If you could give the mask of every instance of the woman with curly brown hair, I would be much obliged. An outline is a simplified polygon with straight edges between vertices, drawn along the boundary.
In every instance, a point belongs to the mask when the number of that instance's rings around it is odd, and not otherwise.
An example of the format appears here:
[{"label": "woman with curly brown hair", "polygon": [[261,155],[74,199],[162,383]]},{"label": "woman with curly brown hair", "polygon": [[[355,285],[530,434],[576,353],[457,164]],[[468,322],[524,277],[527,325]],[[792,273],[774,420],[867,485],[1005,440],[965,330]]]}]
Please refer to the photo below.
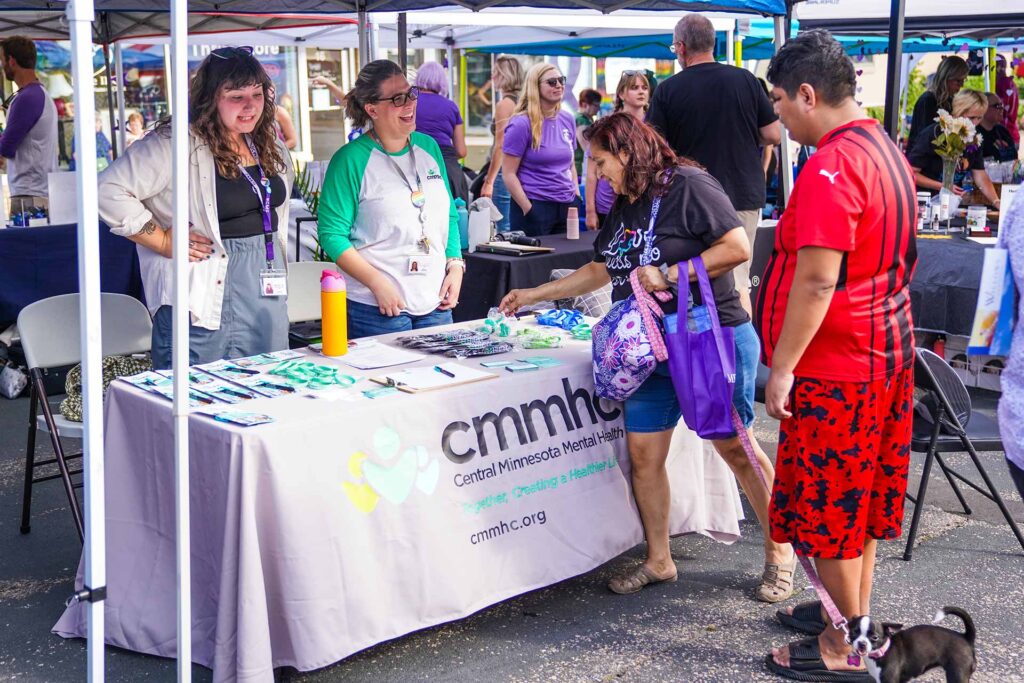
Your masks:
[{"label": "woman with curly brown hair", "polygon": [[[510,291],[501,302],[501,309],[509,315],[524,305],[582,295],[611,282],[613,302],[631,295],[630,273],[637,268],[639,280],[647,291],[671,290],[676,296],[662,305],[666,317],[676,315],[679,304],[688,305],[688,291],[700,303],[694,270],[680,274],[678,265],[700,255],[709,275],[721,325],[734,328],[736,359],[735,406],[757,451],[759,463],[769,479],[775,475],[770,462],[754,441],[752,429],[755,379],[760,348],[758,338],[739,300],[731,270],[749,258],[750,246],[740,221],[721,185],[695,162],[676,156],[669,145],[653,128],[622,111],[594,123],[584,134],[589,141],[591,162],[618,195],[596,239],[594,260],[569,276],[531,289]],[[682,415],[666,362],[661,364],[624,404],[633,491],[647,540],[647,561],[610,581],[609,588],[619,594],[635,593],[648,584],[677,579],[677,569],[669,548],[669,511],[671,495],[665,465],[674,428]],[[765,530],[767,526],[768,491],[748,461],[738,436],[711,442],[736,475]],[[795,557],[790,546],[775,544],[765,532],[766,574],[755,594],[761,599],[775,601],[791,594]],[[649,244],[650,265],[641,265],[641,256]]]},{"label": "woman with curly brown hair", "polygon": [[[288,151],[276,136],[273,84],[249,47],[217,48],[200,65],[189,91],[190,159],[189,167],[190,363],[195,364],[287,349],[287,296],[284,282],[288,197],[294,176]],[[154,317],[152,352],[154,368],[170,368],[172,332],[172,144],[169,120],[162,121],[151,133],[135,143],[99,177],[99,213],[113,232],[136,242],[147,302]]]}]

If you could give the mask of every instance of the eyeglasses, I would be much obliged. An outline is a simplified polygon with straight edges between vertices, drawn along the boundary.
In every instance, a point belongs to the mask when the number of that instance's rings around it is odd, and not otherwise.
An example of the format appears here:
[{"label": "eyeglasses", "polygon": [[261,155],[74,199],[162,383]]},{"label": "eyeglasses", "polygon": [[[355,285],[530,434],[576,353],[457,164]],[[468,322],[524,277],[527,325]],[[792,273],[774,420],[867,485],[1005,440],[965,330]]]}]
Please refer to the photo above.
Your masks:
[{"label": "eyeglasses", "polygon": [[680,49],[683,45],[683,41],[674,41],[669,47],[669,49],[672,53],[677,54],[679,53]]},{"label": "eyeglasses", "polygon": [[647,70],[625,70],[620,73],[625,76],[642,76],[646,77],[648,73]]},{"label": "eyeglasses", "polygon": [[253,55],[254,49],[252,46],[239,46],[235,47],[224,47],[213,50],[210,54],[215,57],[226,60],[245,57]]},{"label": "eyeglasses", "polygon": [[541,81],[542,83],[546,83],[549,87],[554,88],[560,86],[564,86],[566,79],[563,75],[559,77],[546,79]]},{"label": "eyeglasses", "polygon": [[374,99],[373,102],[382,102],[386,101],[391,103],[396,108],[404,107],[408,102],[417,100],[420,94],[420,88],[413,86],[408,91],[386,98],[383,97]]}]

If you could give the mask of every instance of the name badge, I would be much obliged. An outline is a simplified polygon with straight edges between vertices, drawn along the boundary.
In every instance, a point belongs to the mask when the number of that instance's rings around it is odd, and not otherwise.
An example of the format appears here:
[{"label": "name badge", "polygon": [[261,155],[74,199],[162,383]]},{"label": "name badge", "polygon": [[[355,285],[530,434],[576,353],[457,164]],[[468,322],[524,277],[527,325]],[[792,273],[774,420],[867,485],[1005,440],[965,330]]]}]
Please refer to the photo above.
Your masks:
[{"label": "name badge", "polygon": [[407,263],[407,274],[414,275],[424,275],[428,274],[429,268],[429,263],[427,255],[420,253],[408,256]]},{"label": "name badge", "polygon": [[287,296],[287,276],[286,271],[275,269],[266,269],[260,271],[260,292],[262,297],[274,297]]}]

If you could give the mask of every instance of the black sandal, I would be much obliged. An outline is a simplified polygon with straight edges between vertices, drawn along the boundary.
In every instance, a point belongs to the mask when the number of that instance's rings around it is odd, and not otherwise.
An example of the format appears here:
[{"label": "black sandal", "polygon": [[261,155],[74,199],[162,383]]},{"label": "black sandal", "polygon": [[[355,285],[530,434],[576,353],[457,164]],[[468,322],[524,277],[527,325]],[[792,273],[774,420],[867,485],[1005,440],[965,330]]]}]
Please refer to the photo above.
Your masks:
[{"label": "black sandal", "polygon": [[821,615],[822,603],[816,600],[799,604],[793,610],[791,615],[782,610],[777,611],[777,617],[780,623],[803,633],[811,635],[818,635],[825,631],[826,624]]},{"label": "black sandal", "polygon": [[856,671],[835,671],[828,669],[821,657],[820,648],[817,636],[789,644],[790,665],[786,667],[776,663],[772,654],[767,655],[766,662],[767,668],[774,673],[791,680],[812,682],[831,683],[874,683],[874,678],[864,670]]}]

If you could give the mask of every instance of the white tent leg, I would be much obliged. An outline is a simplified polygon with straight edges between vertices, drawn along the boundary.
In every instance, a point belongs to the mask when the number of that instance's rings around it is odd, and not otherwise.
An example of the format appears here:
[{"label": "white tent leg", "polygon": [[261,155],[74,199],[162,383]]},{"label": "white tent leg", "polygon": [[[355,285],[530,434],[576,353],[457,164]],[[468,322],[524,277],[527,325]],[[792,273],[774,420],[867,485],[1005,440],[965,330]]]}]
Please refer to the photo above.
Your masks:
[{"label": "white tent leg", "polygon": [[[85,509],[85,577],[83,590],[77,597],[87,603],[88,636],[87,649],[88,682],[104,681],[104,598],[106,575],[102,384],[102,352],[99,237],[96,163],[80,163],[77,170],[78,254],[82,359],[83,439]],[[92,58],[92,24],[94,17],[92,0],[74,0],[66,7],[72,45],[72,73],[74,94],[76,159],[96,159],[96,139],[92,129],[95,116]]]},{"label": "white tent leg", "polygon": [[[793,180],[793,169],[791,164],[788,133],[783,126],[782,131],[782,141],[779,147],[779,163],[781,175],[782,206],[787,205],[792,190]],[[778,16],[774,18],[775,48],[776,54],[782,47],[788,38],[786,30],[786,18]]]},{"label": "white tent leg", "polygon": [[375,20],[368,20],[368,41],[369,49],[372,60],[383,59],[380,48],[379,26]]},{"label": "white tent leg", "polygon": [[115,68],[117,81],[116,86],[116,92],[119,124],[118,129],[118,149],[122,154],[126,148],[126,129],[127,125],[125,111],[126,108],[125,95],[122,48],[119,42],[114,47]]},{"label": "white tent leg", "polygon": [[189,338],[189,277],[188,238],[189,226],[188,203],[188,173],[189,139],[187,110],[188,80],[187,56],[188,50],[187,0],[171,0],[172,81],[173,115],[172,119],[173,237],[174,283],[173,290],[173,340],[172,363],[174,374],[174,402],[173,406],[175,462],[177,585],[178,610],[177,635],[178,652],[177,681],[187,683],[191,680],[191,580],[190,547],[189,411],[188,392]]},{"label": "white tent leg", "polygon": [[366,9],[360,9],[357,14],[357,23],[358,53],[360,69],[372,60],[370,53],[369,41],[367,31],[367,23],[368,19]]},{"label": "white tent leg", "polygon": [[446,59],[448,68],[449,84],[449,99],[457,103],[459,90],[454,53],[454,33],[452,29],[449,29],[446,37]]}]

